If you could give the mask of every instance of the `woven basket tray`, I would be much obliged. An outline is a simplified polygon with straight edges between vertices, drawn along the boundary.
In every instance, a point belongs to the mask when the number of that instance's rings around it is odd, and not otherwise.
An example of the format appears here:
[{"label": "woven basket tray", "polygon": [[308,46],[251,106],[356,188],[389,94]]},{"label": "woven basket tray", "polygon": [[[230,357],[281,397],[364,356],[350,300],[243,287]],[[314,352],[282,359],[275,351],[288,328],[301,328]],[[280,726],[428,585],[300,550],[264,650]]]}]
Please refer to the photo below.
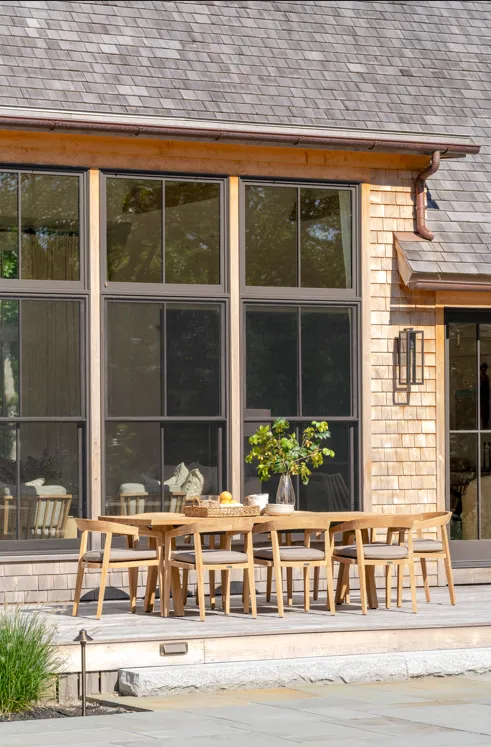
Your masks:
[{"label": "woven basket tray", "polygon": [[189,517],[204,518],[248,517],[260,516],[260,508],[257,506],[235,506],[211,507],[195,505],[184,506],[184,514]]}]

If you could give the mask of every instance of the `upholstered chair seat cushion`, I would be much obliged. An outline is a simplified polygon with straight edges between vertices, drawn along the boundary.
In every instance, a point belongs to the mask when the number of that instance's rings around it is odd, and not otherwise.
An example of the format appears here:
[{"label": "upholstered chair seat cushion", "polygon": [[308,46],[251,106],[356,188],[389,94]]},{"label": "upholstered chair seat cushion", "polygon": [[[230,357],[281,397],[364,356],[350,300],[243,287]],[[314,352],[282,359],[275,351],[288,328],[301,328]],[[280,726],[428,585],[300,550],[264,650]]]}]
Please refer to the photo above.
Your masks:
[{"label": "upholstered chair seat cushion", "polygon": [[[279,548],[280,556],[280,560],[285,562],[292,561],[309,561],[322,560],[326,557],[323,551],[315,548],[296,545],[290,546],[282,546]],[[268,547],[254,549],[254,555],[256,558],[268,560],[273,560],[273,548],[270,546]]]},{"label": "upholstered chair seat cushion", "polygon": [[[389,560],[402,559],[407,557],[408,551],[406,547],[401,545],[390,545],[382,543],[363,544],[364,556],[367,559],[374,559]],[[338,556],[352,558],[357,558],[357,546],[354,544],[334,548],[334,557]]]},{"label": "upholstered chair seat cushion", "polygon": [[[242,563],[246,563],[248,559],[247,554],[241,552],[235,551],[203,549],[202,552],[203,565],[212,565]],[[172,553],[173,560],[186,563],[196,564],[196,553],[191,550],[189,551],[177,551]]]}]

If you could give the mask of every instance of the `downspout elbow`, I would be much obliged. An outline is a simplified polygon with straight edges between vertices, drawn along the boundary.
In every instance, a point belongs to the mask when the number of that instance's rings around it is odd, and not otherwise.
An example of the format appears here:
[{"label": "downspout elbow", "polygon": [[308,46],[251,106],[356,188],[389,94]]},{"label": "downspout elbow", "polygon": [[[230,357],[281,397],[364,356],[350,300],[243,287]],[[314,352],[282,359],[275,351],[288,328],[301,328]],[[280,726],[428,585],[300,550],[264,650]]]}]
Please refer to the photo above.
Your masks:
[{"label": "downspout elbow", "polygon": [[426,224],[426,204],[425,195],[426,179],[438,171],[440,165],[441,155],[441,151],[436,151],[432,154],[431,165],[421,172],[416,179],[416,232],[423,238],[430,241],[434,240],[434,235],[428,228]]}]

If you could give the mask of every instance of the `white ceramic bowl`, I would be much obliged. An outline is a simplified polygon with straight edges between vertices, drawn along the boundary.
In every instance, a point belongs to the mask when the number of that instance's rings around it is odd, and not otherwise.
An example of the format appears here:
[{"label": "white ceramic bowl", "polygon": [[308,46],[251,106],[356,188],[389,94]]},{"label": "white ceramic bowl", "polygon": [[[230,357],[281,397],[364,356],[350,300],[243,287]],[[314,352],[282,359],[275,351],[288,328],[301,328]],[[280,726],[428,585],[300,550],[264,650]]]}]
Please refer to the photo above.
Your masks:
[{"label": "white ceramic bowl", "polygon": [[289,515],[293,514],[295,509],[293,505],[285,504],[268,504],[265,508],[265,514],[272,516],[282,516]]}]

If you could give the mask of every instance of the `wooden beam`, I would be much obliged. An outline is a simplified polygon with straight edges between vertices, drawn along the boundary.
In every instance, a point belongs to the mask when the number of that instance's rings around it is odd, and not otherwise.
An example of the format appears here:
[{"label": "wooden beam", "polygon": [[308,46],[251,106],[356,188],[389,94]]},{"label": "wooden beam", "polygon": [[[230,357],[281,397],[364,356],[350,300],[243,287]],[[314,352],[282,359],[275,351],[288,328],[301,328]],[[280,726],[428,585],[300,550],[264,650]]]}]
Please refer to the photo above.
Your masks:
[{"label": "wooden beam", "polygon": [[372,456],[371,452],[372,444],[371,417],[371,325],[370,292],[370,184],[366,183],[361,185],[361,284],[362,288],[361,325],[361,401],[362,457],[363,471],[362,482],[363,510],[371,511],[372,506]]},{"label": "wooden beam", "polygon": [[427,165],[428,157],[403,154],[353,152],[302,148],[214,143],[204,143],[103,135],[18,131],[0,131],[0,149],[5,163],[43,164],[53,166],[77,166],[97,169],[112,168],[216,174],[228,174],[300,178],[337,179],[370,182],[373,169],[381,169],[388,184],[399,184],[399,171],[419,171]]},{"label": "wooden beam", "polygon": [[90,289],[89,312],[89,446],[88,452],[90,461],[89,498],[89,513],[91,517],[97,518],[103,512],[102,483],[102,463],[101,456],[102,434],[101,409],[101,390],[102,386],[101,375],[101,306],[100,283],[100,172],[96,169],[90,169],[89,174],[89,275]]},{"label": "wooden beam", "polygon": [[239,217],[239,179],[236,175],[228,178],[229,212],[229,276],[230,310],[229,357],[230,364],[229,397],[230,459],[231,493],[238,500],[242,495],[242,437],[241,359],[242,349],[240,313],[240,250]]}]

